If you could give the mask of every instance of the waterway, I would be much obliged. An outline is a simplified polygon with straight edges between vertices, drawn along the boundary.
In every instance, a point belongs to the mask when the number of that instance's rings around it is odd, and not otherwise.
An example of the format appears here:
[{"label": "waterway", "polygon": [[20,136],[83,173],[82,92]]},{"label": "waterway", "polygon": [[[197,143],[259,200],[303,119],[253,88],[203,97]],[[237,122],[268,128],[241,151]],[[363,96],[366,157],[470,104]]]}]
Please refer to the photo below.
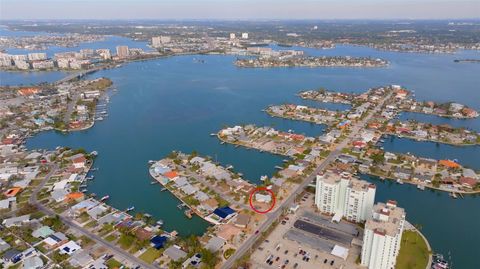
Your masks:
[{"label": "waterway", "polygon": [[[118,91],[111,99],[108,109],[109,116],[89,130],[67,134],[52,132],[41,133],[27,142],[28,148],[53,148],[59,145],[97,150],[99,154],[95,164],[99,169],[95,174],[95,179],[89,186],[89,190],[100,195],[110,194],[113,207],[124,208],[133,205],[141,212],[147,212],[164,221],[167,229],[175,229],[184,235],[192,233],[201,234],[208,225],[197,217],[189,221],[177,207],[178,201],[167,192],[161,192],[158,185],[150,185],[147,161],[161,159],[173,149],[188,152],[195,150],[204,155],[209,155],[223,164],[231,164],[249,180],[257,183],[261,175],[272,175],[275,165],[281,164],[282,158],[265,153],[220,144],[217,139],[208,135],[227,125],[244,124],[270,125],[285,131],[290,129],[308,135],[320,135],[324,130],[323,126],[269,117],[262,111],[267,105],[287,103],[314,104],[309,101],[304,101],[294,95],[300,90],[322,87],[334,90],[348,92],[362,92],[368,88],[388,84],[399,84],[414,90],[419,100],[456,101],[480,110],[480,94],[478,90],[480,65],[453,63],[455,58],[479,58],[480,52],[462,51],[458,55],[442,54],[423,54],[384,52],[363,47],[341,46],[331,50],[304,49],[307,53],[315,55],[342,55],[382,57],[392,62],[388,68],[292,68],[258,69],[238,68],[233,65],[234,56],[182,56],[128,64],[119,68],[97,72],[89,77],[105,76],[112,79]],[[480,217],[476,209],[480,207],[480,199],[472,197],[454,200],[441,193],[421,192],[406,186],[378,183],[377,200],[396,199],[407,211],[407,218],[411,223],[421,224],[434,249],[446,253],[451,250],[455,268],[479,268],[480,263],[474,254],[480,240]],[[457,158],[478,169],[478,148],[473,148],[470,158],[463,152],[470,149],[443,147],[439,150],[422,151],[420,146],[429,143],[408,144],[417,142],[394,139],[391,150],[406,151],[436,158]],[[12,85],[21,83],[25,84],[37,82],[39,74],[25,73],[20,77],[0,71],[0,79]],[[454,122],[459,125],[474,128],[480,124],[478,119]],[[54,81],[55,76],[43,76],[44,81]],[[349,106],[333,106],[341,111]],[[193,58],[202,59],[205,63],[199,63]]]}]

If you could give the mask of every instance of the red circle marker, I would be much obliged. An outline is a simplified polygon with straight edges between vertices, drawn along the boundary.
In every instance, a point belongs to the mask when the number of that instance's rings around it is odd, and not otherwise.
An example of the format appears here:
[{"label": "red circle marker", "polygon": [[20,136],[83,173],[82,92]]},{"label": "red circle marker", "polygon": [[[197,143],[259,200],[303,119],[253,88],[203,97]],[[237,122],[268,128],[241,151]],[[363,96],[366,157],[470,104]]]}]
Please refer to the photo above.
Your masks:
[{"label": "red circle marker", "polygon": [[[257,213],[261,214],[265,214],[271,211],[275,205],[276,201],[276,199],[275,195],[272,190],[265,188],[267,187],[258,187],[251,191],[249,198],[249,203],[251,208]],[[264,211],[261,211],[255,208],[252,201],[253,199],[253,195],[259,191],[267,191],[270,195],[272,198],[272,202],[271,207]]]}]

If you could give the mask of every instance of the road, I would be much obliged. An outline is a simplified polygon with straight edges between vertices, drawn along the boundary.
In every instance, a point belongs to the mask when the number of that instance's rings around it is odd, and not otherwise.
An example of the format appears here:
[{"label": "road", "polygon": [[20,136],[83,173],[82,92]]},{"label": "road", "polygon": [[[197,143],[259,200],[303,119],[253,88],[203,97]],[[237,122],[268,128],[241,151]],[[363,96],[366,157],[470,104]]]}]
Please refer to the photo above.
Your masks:
[{"label": "road", "polygon": [[360,130],[364,128],[366,124],[371,118],[375,114],[379,111],[385,102],[387,100],[393,95],[390,92],[376,107],[370,111],[364,119],[352,126],[350,134],[339,144],[336,147],[324,160],[288,197],[288,198],[284,200],[276,210],[267,214],[268,216],[266,220],[261,225],[258,230],[259,232],[249,237],[222,266],[221,268],[226,269],[232,268],[236,260],[242,257],[248,250],[252,250],[254,244],[260,237],[262,233],[270,227],[275,220],[279,219],[283,211],[290,208],[294,203],[295,199],[305,188],[309,184],[315,179],[317,174],[323,170],[341,154],[341,150],[346,147],[359,132]]},{"label": "road", "polygon": [[[143,268],[152,269],[158,269],[159,267],[149,264],[127,252],[97,235],[82,227],[75,223],[70,219],[64,216],[59,215],[60,220],[71,229],[75,230],[79,233],[86,236],[96,243],[104,247],[114,254],[116,257],[129,261],[133,264],[139,265]],[[58,169],[58,164],[53,164],[51,170],[32,193],[29,200],[30,204],[35,205],[39,210],[48,215],[53,216],[57,215],[54,211],[37,201],[37,196],[39,192],[46,184],[50,178]]]}]

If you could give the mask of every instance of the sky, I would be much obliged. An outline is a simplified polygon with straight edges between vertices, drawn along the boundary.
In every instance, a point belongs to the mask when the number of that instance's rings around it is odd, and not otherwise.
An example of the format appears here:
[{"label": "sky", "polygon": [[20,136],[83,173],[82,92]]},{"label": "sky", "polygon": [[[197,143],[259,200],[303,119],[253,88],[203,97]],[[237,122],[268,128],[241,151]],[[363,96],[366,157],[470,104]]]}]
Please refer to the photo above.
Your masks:
[{"label": "sky", "polygon": [[19,19],[320,19],[453,19],[480,18],[480,0],[0,0],[0,20]]}]

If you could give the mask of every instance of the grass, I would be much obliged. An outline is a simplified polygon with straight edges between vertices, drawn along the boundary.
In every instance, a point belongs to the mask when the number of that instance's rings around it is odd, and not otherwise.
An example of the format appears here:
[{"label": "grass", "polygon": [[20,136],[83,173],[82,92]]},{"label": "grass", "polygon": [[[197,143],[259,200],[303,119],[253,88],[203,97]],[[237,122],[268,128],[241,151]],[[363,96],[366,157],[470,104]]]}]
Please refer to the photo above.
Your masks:
[{"label": "grass", "polygon": [[107,265],[109,269],[112,268],[119,268],[122,264],[116,260],[112,258],[110,259],[106,262],[106,266]]},{"label": "grass", "polygon": [[154,248],[148,248],[142,255],[141,254],[139,258],[148,263],[151,263],[161,256],[162,253],[163,252]]},{"label": "grass", "polygon": [[402,237],[401,246],[399,254],[397,258],[396,269],[425,269],[428,262],[428,258],[430,254],[427,247],[426,243],[420,235],[420,234],[414,231],[404,231]]},{"label": "grass", "polygon": [[114,234],[112,234],[108,235],[105,239],[106,240],[109,242],[115,241],[114,240],[118,237]]}]

